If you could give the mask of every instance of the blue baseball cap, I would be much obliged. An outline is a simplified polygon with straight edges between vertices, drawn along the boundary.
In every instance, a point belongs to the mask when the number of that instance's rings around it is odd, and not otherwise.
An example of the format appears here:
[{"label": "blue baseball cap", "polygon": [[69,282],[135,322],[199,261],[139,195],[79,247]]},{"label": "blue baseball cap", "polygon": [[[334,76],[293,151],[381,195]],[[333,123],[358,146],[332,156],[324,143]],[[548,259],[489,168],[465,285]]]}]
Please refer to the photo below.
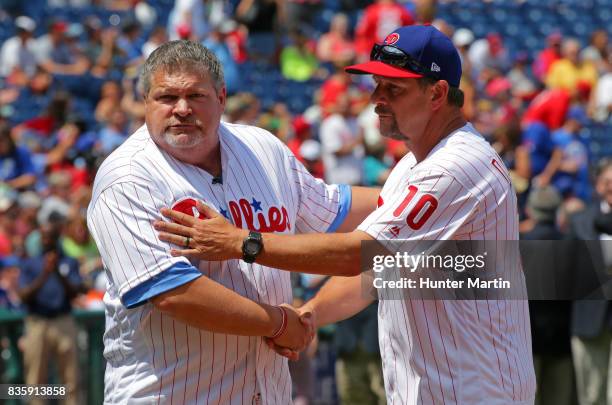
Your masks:
[{"label": "blue baseball cap", "polygon": [[386,37],[383,44],[375,44],[370,55],[370,61],[346,67],[344,71],[354,74],[371,74],[385,77],[398,78],[415,78],[428,77],[438,80],[445,80],[453,87],[459,87],[462,71],[460,57],[450,38],[431,25],[412,25],[398,28]]}]

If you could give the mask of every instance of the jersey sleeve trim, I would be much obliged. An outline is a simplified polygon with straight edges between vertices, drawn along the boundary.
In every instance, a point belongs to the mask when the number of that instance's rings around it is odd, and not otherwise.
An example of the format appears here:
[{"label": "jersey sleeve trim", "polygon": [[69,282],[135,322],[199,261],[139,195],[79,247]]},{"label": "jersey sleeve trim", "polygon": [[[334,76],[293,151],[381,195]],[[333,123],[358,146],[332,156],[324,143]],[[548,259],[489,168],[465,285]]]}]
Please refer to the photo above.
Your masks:
[{"label": "jersey sleeve trim", "polygon": [[339,184],[338,187],[339,200],[338,209],[338,213],[336,217],[330,225],[326,232],[329,233],[335,232],[338,228],[343,222],[348,214],[351,208],[352,202],[352,191],[350,186],[346,184]]},{"label": "jersey sleeve trim", "polygon": [[138,285],[125,293],[121,298],[123,305],[130,309],[135,308],[145,303],[150,299],[158,295],[166,292],[199,278],[202,274],[196,267],[184,262],[178,262],[155,276]]}]

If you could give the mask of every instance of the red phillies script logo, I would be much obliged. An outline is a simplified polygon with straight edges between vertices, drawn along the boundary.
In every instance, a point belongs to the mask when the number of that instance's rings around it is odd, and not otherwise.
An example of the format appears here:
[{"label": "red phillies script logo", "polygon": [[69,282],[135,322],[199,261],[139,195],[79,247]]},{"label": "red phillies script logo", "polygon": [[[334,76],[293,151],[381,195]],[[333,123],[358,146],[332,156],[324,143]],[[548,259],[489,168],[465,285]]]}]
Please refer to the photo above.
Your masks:
[{"label": "red phillies script logo", "polygon": [[[288,213],[285,207],[281,206],[280,210],[277,206],[272,206],[268,209],[267,216],[264,215],[264,211],[261,207],[261,202],[254,199],[250,202],[246,199],[242,198],[238,202],[234,201],[230,201],[228,206],[235,225],[240,228],[243,228],[243,221],[246,228],[252,231],[265,232],[283,232],[291,229]],[[259,227],[255,227],[255,215],[258,221]]]},{"label": "red phillies script logo", "polygon": [[203,219],[205,218],[204,214],[200,213],[196,206],[197,203],[195,199],[191,198],[185,198],[178,201],[172,206],[172,210],[178,211],[191,216],[195,217],[199,219]]},{"label": "red phillies script logo", "polygon": [[392,45],[396,43],[399,40],[400,36],[400,35],[396,33],[391,33],[393,34],[390,34],[385,38],[384,43],[388,45]]}]

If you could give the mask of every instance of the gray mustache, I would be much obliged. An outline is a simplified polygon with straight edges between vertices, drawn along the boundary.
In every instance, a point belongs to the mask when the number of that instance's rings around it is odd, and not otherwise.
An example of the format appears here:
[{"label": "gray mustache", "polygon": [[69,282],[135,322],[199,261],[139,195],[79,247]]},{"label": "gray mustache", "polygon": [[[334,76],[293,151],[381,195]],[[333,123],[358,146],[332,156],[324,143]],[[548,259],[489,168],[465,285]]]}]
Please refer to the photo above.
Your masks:
[{"label": "gray mustache", "polygon": [[377,106],[375,108],[375,113],[378,114],[388,114],[392,115],[393,114],[390,110]]}]

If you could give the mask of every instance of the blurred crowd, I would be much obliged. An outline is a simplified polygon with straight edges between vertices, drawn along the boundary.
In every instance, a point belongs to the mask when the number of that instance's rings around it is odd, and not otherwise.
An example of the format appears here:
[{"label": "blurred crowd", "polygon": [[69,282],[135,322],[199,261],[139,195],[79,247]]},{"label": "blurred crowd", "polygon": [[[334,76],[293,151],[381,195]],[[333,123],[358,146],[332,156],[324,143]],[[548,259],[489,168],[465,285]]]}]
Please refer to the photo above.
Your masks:
[{"label": "blurred crowd", "polygon": [[[492,143],[510,170],[520,203],[521,231],[528,239],[545,227],[554,229],[556,237],[584,237],[574,227],[587,227],[595,237],[612,233],[579,216],[592,209],[596,218],[612,210],[612,165],[604,156],[612,153],[611,121],[612,101],[612,55],[608,29],[592,26],[588,43],[564,34],[561,27],[542,37],[537,52],[507,48],[504,35],[492,31],[479,38],[468,26],[453,26],[436,15],[437,8],[454,1],[333,0],[39,0],[27,2],[0,0],[0,307],[54,317],[69,312],[71,307],[100,308],[105,282],[102,264],[86,226],[85,215],[97,166],[144,121],[143,101],[139,95],[137,79],[142,61],[164,41],[183,38],[202,42],[222,60],[228,92],[225,121],[263,126],[280,138],[314,175],[330,182],[381,187],[394,164],[408,152],[403,143],[380,137],[378,119],[368,98],[375,85],[370,77],[350,77],[342,67],[368,59],[371,47],[397,26],[430,22],[449,36],[460,51],[463,68],[461,87],[465,94],[464,116]],[[379,373],[369,363],[378,356],[376,344],[366,332],[360,353],[340,354],[344,361],[362,363],[366,380]],[[49,249],[68,264],[65,275],[39,277],[47,267]],[[295,279],[298,299],[306,299],[323,280],[304,277]],[[570,357],[569,314],[565,315],[567,344],[560,351]],[[351,324],[350,332],[371,324],[372,313],[370,319]],[[307,388],[298,392],[307,400],[314,394]],[[359,333],[340,333],[346,349],[346,335],[354,337]],[[306,104],[292,102],[298,92]],[[346,403],[361,403],[344,397]],[[378,386],[370,391],[379,394]]]}]

